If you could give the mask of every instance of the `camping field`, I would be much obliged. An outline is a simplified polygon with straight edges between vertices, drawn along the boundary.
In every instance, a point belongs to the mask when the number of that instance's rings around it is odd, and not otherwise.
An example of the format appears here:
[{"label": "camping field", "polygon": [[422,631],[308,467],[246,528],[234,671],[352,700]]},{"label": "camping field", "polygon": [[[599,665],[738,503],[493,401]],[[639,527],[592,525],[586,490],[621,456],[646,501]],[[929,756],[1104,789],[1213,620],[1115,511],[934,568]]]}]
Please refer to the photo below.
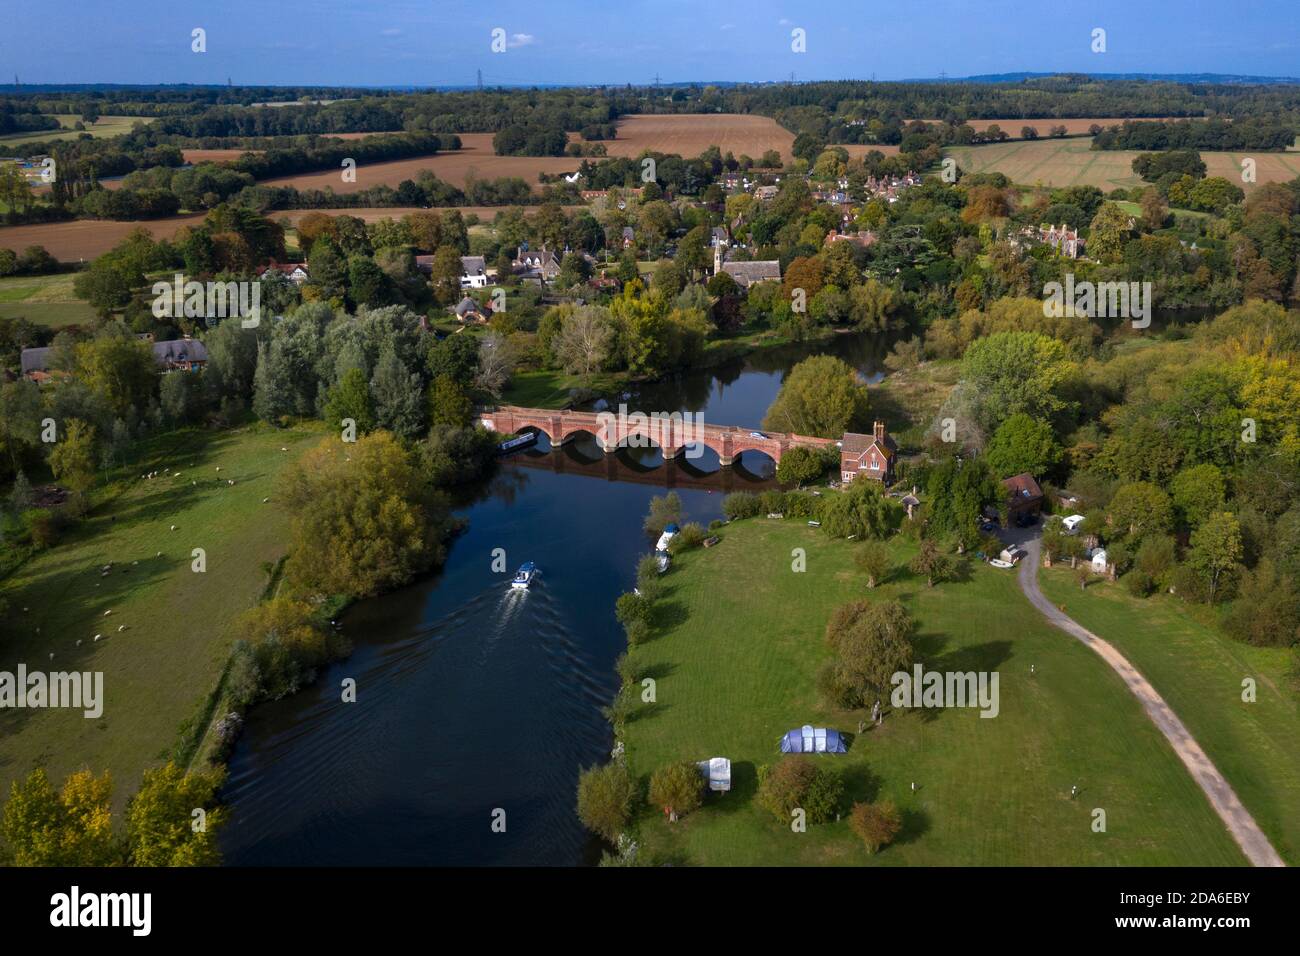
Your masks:
[{"label": "camping field", "polygon": [[[853,568],[853,543],[833,540],[800,522],[752,519],[724,527],[718,547],[683,554],[665,580],[668,594],[655,606],[662,625],[630,655],[636,674],[656,680],[656,703],[643,705],[625,725],[629,765],[643,787],[655,768],[670,761],[725,756],[733,761],[733,791],[708,795],[701,809],[671,825],[657,807],[642,808],[637,835],[651,859],[693,865],[1243,865],[1243,856],[1180,762],[1113,672],[1087,649],[1045,623],[1019,592],[1014,575],[976,563],[969,579],[930,587],[904,570],[872,592]],[[882,726],[854,736],[866,713],[830,710],[820,702],[813,676],[827,655],[824,625],[834,606],[859,597],[904,600],[919,624],[914,645],[926,669],[999,672],[1000,714],[987,720],[971,709],[888,711]],[[795,832],[755,804],[758,768],[778,760],[782,734],[804,724],[836,728],[851,735],[849,754],[810,757],[842,770],[847,801],[893,799],[903,813],[904,829],[895,844],[869,856],[843,819]],[[791,572],[792,548],[806,548],[807,571]],[[1092,832],[1093,809],[1106,810],[1106,833]],[[901,568],[913,547],[899,540],[892,548]]]},{"label": "camping field", "polygon": [[[231,620],[258,601],[269,580],[263,563],[276,561],[286,551],[287,515],[274,504],[275,480],[283,467],[320,437],[321,431],[307,426],[283,431],[259,425],[228,431],[188,430],[147,443],[125,475],[65,540],[31,558],[0,585],[9,610],[0,632],[0,670],[12,672],[19,661],[51,670],[103,671],[105,711],[98,720],[68,709],[6,710],[0,717],[0,793],[39,765],[56,781],[82,767],[113,772],[118,808],[139,783],[141,771],[161,761],[178,740],[183,721],[201,717],[202,704],[215,686],[228,656]],[[193,548],[206,550],[206,571],[196,574],[191,565]],[[181,470],[180,477],[140,478],[140,473],[164,468]]]},{"label": "camping field", "polygon": [[[1069,571],[1060,567],[1040,572],[1040,585],[1046,595],[1079,623],[1110,641],[1141,671],[1179,715],[1289,865],[1300,864],[1300,702],[1300,696],[1288,680],[1289,653],[1283,648],[1256,648],[1233,641],[1200,620],[1188,607],[1162,594],[1142,600],[1131,596],[1119,585],[1097,580],[1081,592]],[[1252,704],[1242,700],[1242,681],[1247,677],[1255,679],[1257,698]]]},{"label": "camping field", "polygon": [[[1091,136],[1061,139],[1020,140],[988,145],[948,147],[945,153],[956,159],[960,168],[967,173],[1000,172],[1017,184],[1057,187],[1092,185],[1105,191],[1142,185],[1142,180],[1132,172],[1131,162],[1142,152],[1130,150],[1090,150]],[[1221,176],[1241,185],[1248,191],[1256,185],[1271,182],[1285,182],[1300,176],[1300,152],[1292,150],[1284,153],[1241,153],[1200,151],[1209,176]],[[1241,183],[1241,160],[1248,156],[1256,160],[1257,184]]]}]

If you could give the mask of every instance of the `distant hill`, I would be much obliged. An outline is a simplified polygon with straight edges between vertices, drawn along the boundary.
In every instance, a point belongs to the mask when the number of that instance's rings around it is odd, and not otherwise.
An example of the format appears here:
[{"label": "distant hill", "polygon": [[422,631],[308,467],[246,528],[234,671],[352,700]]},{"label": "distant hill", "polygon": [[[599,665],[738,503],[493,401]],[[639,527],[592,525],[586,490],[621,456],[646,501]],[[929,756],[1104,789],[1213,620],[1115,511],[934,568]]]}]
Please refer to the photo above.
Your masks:
[{"label": "distant hill", "polygon": [[1300,78],[1259,76],[1212,73],[1174,74],[1144,73],[1089,73],[1085,74],[1050,72],[1043,73],[1027,72],[1014,72],[998,74],[985,74],[959,78],[919,78],[906,82],[959,83],[983,83],[987,84],[1014,83],[1038,79],[1077,77],[1098,80],[1135,80],[1182,83],[1260,85],[1279,85],[1300,84]]}]

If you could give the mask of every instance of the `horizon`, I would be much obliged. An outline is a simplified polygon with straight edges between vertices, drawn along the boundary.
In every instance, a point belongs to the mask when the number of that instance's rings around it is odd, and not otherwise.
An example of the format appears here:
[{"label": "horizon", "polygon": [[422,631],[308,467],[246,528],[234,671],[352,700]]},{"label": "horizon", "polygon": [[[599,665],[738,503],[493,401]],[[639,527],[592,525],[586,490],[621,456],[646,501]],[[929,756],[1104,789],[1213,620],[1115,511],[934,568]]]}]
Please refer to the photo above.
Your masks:
[{"label": "horizon", "polygon": [[[496,3],[490,11],[471,3],[385,0],[359,8],[349,0],[320,0],[306,21],[300,7],[233,0],[221,7],[159,0],[130,0],[113,8],[86,9],[71,0],[48,0],[36,16],[14,21],[0,41],[0,62],[26,86],[168,85],[348,87],[382,89],[441,89],[474,87],[480,70],[488,88],[807,82],[853,79],[889,82],[959,81],[1006,74],[1185,75],[1215,74],[1269,81],[1295,79],[1300,47],[1300,6],[1273,0],[1223,16],[1219,4],[1158,0],[1137,11],[1119,0],[1098,0],[1089,11],[1066,9],[1017,10],[1006,0],[973,9],[955,0],[938,0],[919,21],[915,7],[857,11],[803,10],[777,0],[718,4],[704,13],[682,0],[632,0],[611,11],[561,4],[543,9],[514,0]],[[205,30],[206,53],[190,49],[195,28]],[[1105,30],[1105,51],[1093,51],[1095,29]],[[794,30],[804,30],[804,52],[792,51]]]}]

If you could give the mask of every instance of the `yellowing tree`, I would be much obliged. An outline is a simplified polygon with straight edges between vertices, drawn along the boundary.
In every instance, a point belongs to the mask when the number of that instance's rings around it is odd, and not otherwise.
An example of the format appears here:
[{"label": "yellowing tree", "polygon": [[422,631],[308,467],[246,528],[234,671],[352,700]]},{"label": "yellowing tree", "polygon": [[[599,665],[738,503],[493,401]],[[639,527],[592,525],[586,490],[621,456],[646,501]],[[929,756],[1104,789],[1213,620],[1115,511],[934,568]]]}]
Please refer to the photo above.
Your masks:
[{"label": "yellowing tree", "polygon": [[217,790],[224,778],[221,772],[187,773],[169,761],[165,766],[145,771],[141,788],[130,802],[127,812],[127,832],[132,864],[138,866],[209,866],[221,863],[216,834],[226,820],[226,811],[214,806]]},{"label": "yellowing tree", "polygon": [[97,778],[88,770],[79,771],[68,778],[61,790],[56,793],[43,769],[36,769],[22,782],[14,781],[0,820],[0,831],[15,866],[110,866],[124,862],[120,845],[113,837],[111,815],[112,781],[108,772]]}]

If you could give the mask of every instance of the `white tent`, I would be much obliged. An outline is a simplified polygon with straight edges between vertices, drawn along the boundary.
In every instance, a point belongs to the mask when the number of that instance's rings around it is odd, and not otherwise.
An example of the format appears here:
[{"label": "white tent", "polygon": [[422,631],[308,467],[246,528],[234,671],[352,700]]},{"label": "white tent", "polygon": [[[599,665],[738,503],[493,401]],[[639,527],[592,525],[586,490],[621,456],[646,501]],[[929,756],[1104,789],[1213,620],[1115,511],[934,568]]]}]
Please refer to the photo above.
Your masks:
[{"label": "white tent", "polygon": [[697,766],[708,782],[709,789],[716,792],[728,792],[731,787],[731,763],[729,759],[724,757],[715,757],[707,760],[699,761]]},{"label": "white tent", "polygon": [[1091,553],[1091,566],[1093,571],[1097,573],[1106,573],[1108,561],[1107,553],[1104,549],[1096,548]]}]

